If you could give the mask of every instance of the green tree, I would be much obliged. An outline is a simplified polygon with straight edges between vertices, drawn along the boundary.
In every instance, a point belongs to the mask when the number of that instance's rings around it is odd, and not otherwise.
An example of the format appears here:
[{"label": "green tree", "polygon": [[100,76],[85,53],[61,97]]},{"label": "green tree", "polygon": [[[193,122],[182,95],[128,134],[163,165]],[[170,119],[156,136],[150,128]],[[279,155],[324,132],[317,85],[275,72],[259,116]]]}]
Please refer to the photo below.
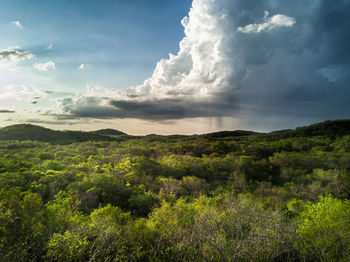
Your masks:
[{"label": "green tree", "polygon": [[307,203],[304,211],[301,215],[300,222],[297,229],[298,239],[296,246],[300,252],[304,255],[312,257],[320,261],[350,261],[350,200],[340,200],[328,195],[326,196],[321,196],[318,202],[314,203]]},{"label": "green tree", "polygon": [[40,195],[29,192],[22,192],[15,188],[5,189],[0,190],[0,256],[3,261],[13,261],[34,260],[40,257],[45,246],[44,237],[44,229],[42,221],[42,214],[41,210],[43,205]]}]

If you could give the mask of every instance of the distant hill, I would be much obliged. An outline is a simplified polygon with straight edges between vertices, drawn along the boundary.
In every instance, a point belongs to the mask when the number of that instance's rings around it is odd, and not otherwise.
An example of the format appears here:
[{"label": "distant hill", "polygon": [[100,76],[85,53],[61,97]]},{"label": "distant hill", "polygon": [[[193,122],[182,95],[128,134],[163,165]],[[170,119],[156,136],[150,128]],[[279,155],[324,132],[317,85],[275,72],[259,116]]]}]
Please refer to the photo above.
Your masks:
[{"label": "distant hill", "polygon": [[53,130],[39,126],[28,124],[19,124],[5,127],[0,129],[0,140],[35,140],[39,141],[52,143],[57,144],[67,144],[76,142],[93,141],[113,141],[116,139],[107,135],[103,135],[99,134],[80,131],[59,131]]},{"label": "distant hill", "polygon": [[290,133],[292,136],[302,136],[306,137],[317,136],[331,135],[338,136],[350,135],[350,119],[345,119],[347,120],[330,120],[319,123],[313,124],[308,126],[300,127],[296,128],[295,130]]},{"label": "distant hill", "polygon": [[[68,144],[76,142],[95,141],[120,141],[132,138],[139,138],[141,137],[130,136],[120,131],[113,129],[104,129],[90,132],[78,131],[59,131],[46,128],[39,126],[28,124],[19,124],[17,125],[8,126],[0,129],[0,140],[34,140],[56,144]],[[338,136],[350,135],[350,119],[348,120],[341,120],[327,121],[302,127],[299,127],[294,130],[284,130],[274,131],[267,134],[250,131],[239,130],[233,131],[222,131],[199,135],[193,135],[196,136],[210,138],[219,138],[238,137],[258,135],[259,136],[270,137],[273,139],[279,139],[283,137],[302,137],[323,136],[327,135]],[[146,137],[158,139],[192,137],[190,136],[174,135],[172,136],[150,135]]]},{"label": "distant hill", "polygon": [[284,134],[295,130],[291,129],[284,129],[282,130],[278,130],[267,133],[269,134]]},{"label": "distant hill", "polygon": [[202,137],[217,138],[234,137],[246,136],[262,134],[257,132],[240,130],[235,130],[237,131],[223,131],[210,133],[202,135],[201,135]]},{"label": "distant hill", "polygon": [[299,127],[294,130],[292,129],[279,130],[273,131],[267,134],[241,130],[233,131],[224,131],[205,134],[201,135],[203,137],[216,138],[235,137],[257,135],[261,135],[274,138],[279,139],[283,137],[302,137],[325,136],[339,136],[350,135],[350,119],[345,119],[343,120],[329,120],[319,123],[314,124],[307,126]]},{"label": "distant hill", "polygon": [[88,132],[92,134],[107,135],[114,136],[123,135],[127,135],[127,134],[118,130],[112,129],[103,129],[95,131]]}]

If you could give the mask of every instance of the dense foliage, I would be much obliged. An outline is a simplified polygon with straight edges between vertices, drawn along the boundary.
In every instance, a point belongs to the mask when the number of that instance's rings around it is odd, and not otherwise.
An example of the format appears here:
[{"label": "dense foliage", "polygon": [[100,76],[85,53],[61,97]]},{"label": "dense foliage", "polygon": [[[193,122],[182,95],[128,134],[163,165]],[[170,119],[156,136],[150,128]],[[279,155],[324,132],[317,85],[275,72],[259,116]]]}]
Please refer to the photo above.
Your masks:
[{"label": "dense foliage", "polygon": [[79,142],[66,145],[29,140],[25,141],[0,141],[0,256],[2,261],[350,261],[350,136],[339,133],[335,135],[324,133],[318,136],[300,135],[304,128],[293,133],[289,131],[270,134],[243,133],[239,136],[232,133],[219,133],[203,136],[178,136],[164,137],[158,136],[113,138],[114,141],[95,141]]}]

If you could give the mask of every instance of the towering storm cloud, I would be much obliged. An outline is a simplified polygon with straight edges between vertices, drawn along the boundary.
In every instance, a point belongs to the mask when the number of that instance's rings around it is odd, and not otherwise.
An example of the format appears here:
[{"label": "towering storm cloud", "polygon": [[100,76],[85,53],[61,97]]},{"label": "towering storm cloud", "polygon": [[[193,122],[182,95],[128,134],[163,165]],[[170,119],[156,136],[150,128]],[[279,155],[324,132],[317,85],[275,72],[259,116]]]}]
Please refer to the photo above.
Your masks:
[{"label": "towering storm cloud", "polygon": [[152,76],[141,85],[117,91],[103,88],[90,88],[86,94],[60,99],[61,117],[72,118],[94,117],[107,118],[138,118],[154,120],[164,120],[191,117],[214,117],[233,116],[243,119],[252,125],[266,122],[266,120],[287,122],[291,119],[307,119],[311,122],[325,119],[349,117],[350,107],[350,35],[348,31],[350,27],[350,0],[286,0],[282,1],[272,0],[193,0],[192,7],[187,17],[182,20],[185,36],[179,45],[179,51],[176,55],[170,54],[169,58],[158,62]]}]

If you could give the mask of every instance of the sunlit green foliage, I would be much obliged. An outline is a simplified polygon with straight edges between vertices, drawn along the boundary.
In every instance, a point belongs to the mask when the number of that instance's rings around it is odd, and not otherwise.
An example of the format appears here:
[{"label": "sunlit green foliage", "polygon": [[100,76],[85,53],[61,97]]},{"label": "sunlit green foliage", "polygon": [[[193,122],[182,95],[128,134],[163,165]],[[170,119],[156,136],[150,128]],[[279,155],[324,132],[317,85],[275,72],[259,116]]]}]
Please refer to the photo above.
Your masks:
[{"label": "sunlit green foliage", "polygon": [[331,261],[350,261],[350,201],[335,199],[329,195],[324,197],[321,196],[318,202],[314,203],[306,203],[305,210],[301,215],[301,221],[297,230],[297,233],[299,237],[296,246],[303,254],[311,256],[318,260]]},{"label": "sunlit green foliage", "polygon": [[[342,125],[333,136],[325,128],[328,124],[317,131],[317,126],[273,134],[223,132],[199,136],[177,136],[115,137],[109,141],[90,141],[67,144],[32,141],[0,141],[0,256],[2,261],[349,261],[350,255],[350,139]],[[79,139],[73,134],[69,134],[70,138]]]}]

